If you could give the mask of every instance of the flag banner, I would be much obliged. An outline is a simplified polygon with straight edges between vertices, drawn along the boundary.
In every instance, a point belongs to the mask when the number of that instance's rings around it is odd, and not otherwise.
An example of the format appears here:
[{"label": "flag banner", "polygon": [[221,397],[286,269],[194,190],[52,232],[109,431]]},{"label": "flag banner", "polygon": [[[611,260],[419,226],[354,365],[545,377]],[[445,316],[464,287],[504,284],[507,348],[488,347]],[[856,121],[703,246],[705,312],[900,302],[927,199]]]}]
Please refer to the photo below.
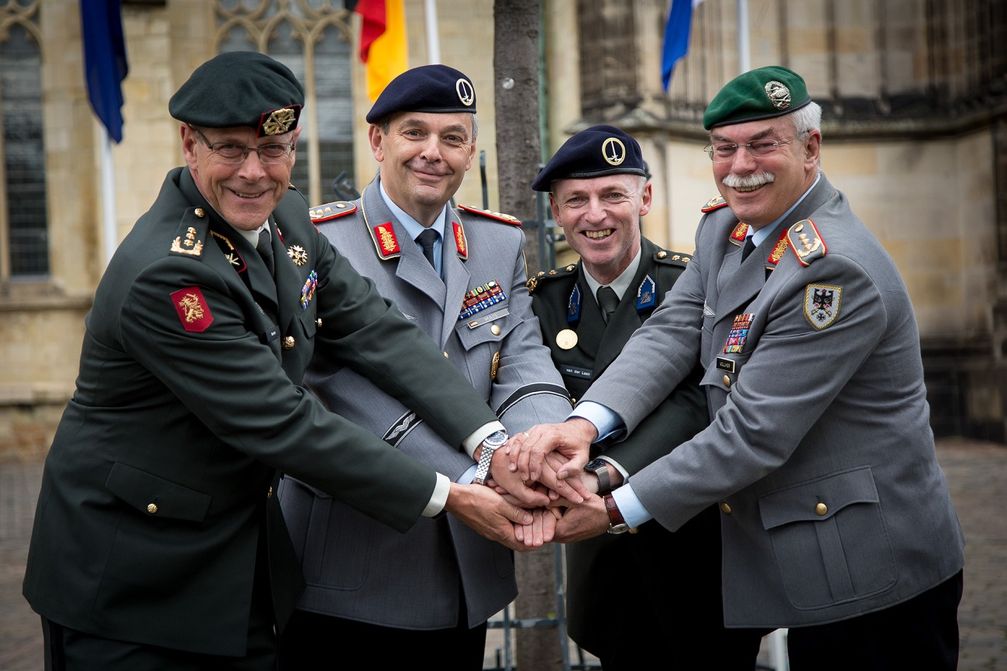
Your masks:
[{"label": "flag banner", "polygon": [[662,81],[664,89],[667,93],[675,64],[685,56],[689,47],[693,9],[703,1],[701,0],[672,0],[665,29],[662,59]]},{"label": "flag banner", "polygon": [[360,58],[366,65],[368,98],[372,101],[376,100],[389,82],[408,68],[408,46],[405,21],[404,0],[358,0],[354,11],[361,15],[362,23],[360,41]]},{"label": "flag banner", "polygon": [[122,109],[124,103],[121,84],[129,72],[122,25],[120,0],[80,0],[81,24],[84,58],[84,69],[89,99],[94,112],[106,129],[110,138],[117,143],[122,141],[123,122]]}]

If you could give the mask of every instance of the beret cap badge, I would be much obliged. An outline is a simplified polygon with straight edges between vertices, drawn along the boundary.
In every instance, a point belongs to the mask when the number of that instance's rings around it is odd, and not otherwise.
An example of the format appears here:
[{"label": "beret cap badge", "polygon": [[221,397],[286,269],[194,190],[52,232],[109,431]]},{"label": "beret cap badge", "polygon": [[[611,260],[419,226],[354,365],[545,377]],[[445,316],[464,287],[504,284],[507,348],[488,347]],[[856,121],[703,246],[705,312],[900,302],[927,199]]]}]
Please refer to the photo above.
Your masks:
[{"label": "beret cap badge", "polygon": [[602,153],[605,161],[611,165],[617,166],[622,164],[626,157],[626,148],[622,141],[614,137],[610,137],[603,142],[602,147]]},{"label": "beret cap badge", "polygon": [[291,107],[285,107],[262,114],[265,119],[262,124],[262,133],[268,136],[279,135],[288,132],[291,126],[296,122],[297,116],[295,110]]},{"label": "beret cap badge", "polygon": [[776,109],[785,110],[789,108],[791,104],[791,97],[790,90],[782,83],[775,80],[771,80],[765,84],[764,89],[771,103]]},{"label": "beret cap badge", "polygon": [[471,106],[474,102],[475,97],[474,92],[474,88],[468,80],[464,78],[459,78],[456,82],[455,86],[460,102],[466,106]]}]

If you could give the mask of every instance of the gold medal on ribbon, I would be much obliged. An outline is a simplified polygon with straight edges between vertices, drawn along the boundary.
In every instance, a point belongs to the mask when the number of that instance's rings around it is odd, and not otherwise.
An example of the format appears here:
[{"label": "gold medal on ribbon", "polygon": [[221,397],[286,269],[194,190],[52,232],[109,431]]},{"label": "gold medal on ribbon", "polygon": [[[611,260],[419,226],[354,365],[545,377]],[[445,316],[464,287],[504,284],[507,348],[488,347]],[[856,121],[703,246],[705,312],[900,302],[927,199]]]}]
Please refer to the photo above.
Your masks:
[{"label": "gold medal on ribbon", "polygon": [[578,339],[577,333],[571,329],[563,329],[556,335],[556,342],[557,346],[564,350],[568,350],[571,349],[577,345]]}]

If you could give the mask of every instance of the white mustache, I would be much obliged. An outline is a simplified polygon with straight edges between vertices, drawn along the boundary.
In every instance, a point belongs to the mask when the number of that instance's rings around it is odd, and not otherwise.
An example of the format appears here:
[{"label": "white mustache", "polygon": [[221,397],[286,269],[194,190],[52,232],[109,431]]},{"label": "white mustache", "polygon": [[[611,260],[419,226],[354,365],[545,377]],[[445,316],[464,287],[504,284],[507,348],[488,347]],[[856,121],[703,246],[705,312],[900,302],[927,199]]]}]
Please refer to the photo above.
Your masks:
[{"label": "white mustache", "polygon": [[724,178],[723,183],[730,188],[755,188],[775,181],[775,174],[764,171],[744,176],[739,176],[732,173]]}]

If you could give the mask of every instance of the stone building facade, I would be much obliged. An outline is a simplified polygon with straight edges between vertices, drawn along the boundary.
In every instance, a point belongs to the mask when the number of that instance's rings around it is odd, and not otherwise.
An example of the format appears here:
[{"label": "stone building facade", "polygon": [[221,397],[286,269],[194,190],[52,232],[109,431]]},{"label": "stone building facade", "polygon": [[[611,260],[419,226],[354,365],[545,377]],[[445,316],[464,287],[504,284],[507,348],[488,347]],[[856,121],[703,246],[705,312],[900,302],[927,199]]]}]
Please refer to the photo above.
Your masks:
[{"label": "stone building facade", "polygon": [[[824,168],[893,255],[908,283],[920,321],[936,430],[1004,440],[1007,388],[1007,47],[1007,8],[996,0],[749,0],[751,65],[785,64],[806,76],[812,96],[825,107]],[[43,446],[73,387],[85,317],[102,268],[102,202],[99,169],[103,138],[88,104],[84,80],[78,3],[74,0],[25,0],[0,4],[0,375],[0,454]],[[340,0],[122,0],[130,73],[124,84],[124,141],[113,149],[117,237],[121,239],[154,198],[166,171],[182,162],[177,126],[166,114],[168,98],[196,65],[223,49],[259,49],[285,61],[306,84],[307,101],[293,182],[318,203],[365,184],[376,170],[367,148],[363,117],[369,106],[356,53],[359,23]],[[577,128],[598,122],[616,123],[638,136],[654,175],[656,206],[643,224],[649,238],[690,252],[699,207],[715,193],[700,120],[705,104],[722,83],[737,73],[736,0],[706,0],[696,8],[690,54],[678,65],[667,95],[660,86],[660,51],[667,0],[542,0],[543,135],[549,152]],[[481,150],[485,150],[490,207],[496,207],[496,184],[492,0],[437,0],[441,61],[463,69],[477,83]],[[410,64],[427,63],[423,0],[406,0]],[[457,200],[478,205],[483,201],[478,176],[471,174]]]}]

